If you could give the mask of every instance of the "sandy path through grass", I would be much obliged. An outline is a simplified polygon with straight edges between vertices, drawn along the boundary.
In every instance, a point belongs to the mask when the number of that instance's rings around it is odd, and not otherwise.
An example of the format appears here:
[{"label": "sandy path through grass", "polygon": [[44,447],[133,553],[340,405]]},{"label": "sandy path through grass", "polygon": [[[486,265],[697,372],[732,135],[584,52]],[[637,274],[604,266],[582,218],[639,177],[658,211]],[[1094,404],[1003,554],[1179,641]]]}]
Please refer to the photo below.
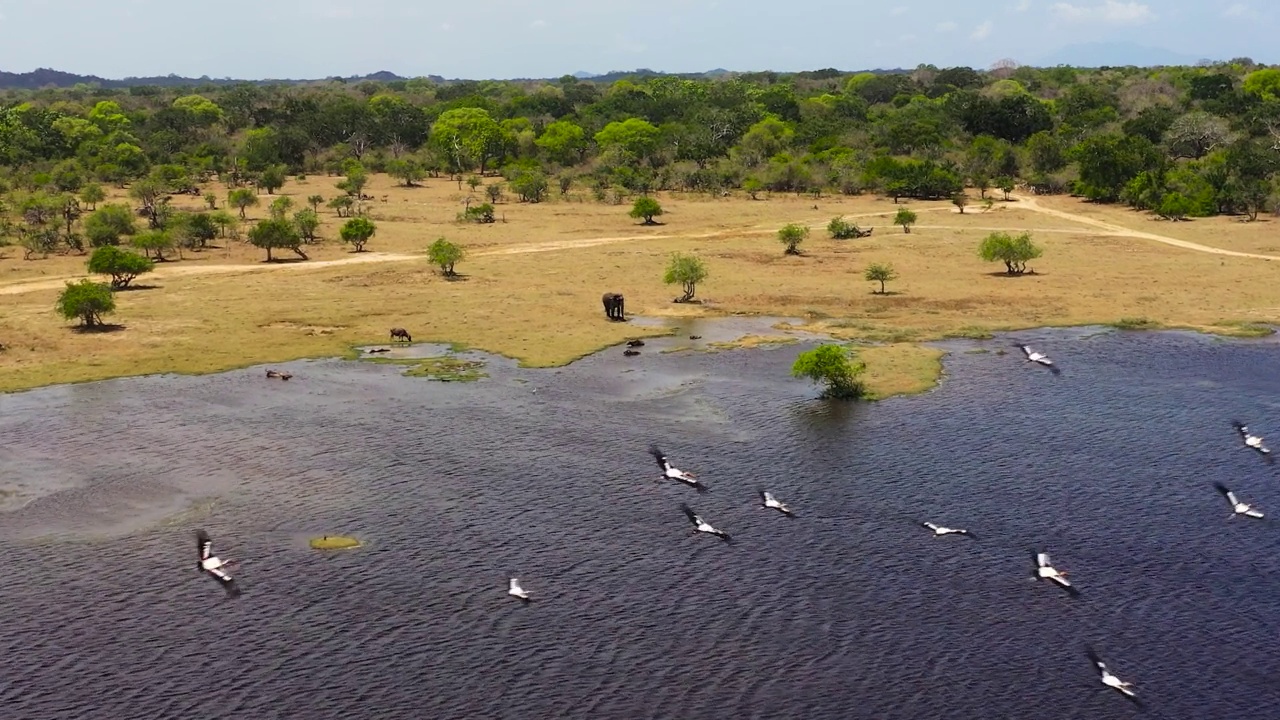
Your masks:
[{"label": "sandy path through grass", "polygon": [[[184,265],[160,265],[149,277],[159,278],[274,270],[302,270],[356,264],[420,260],[423,255],[373,252],[352,257],[334,260],[251,264]],[[658,239],[695,239],[775,233],[777,228],[758,226],[699,233],[651,234],[586,238],[528,243],[476,252],[473,257],[514,255],[575,249],[619,243]],[[1184,249],[1213,254],[1268,260],[1280,260],[1280,256],[1226,250],[1138,230],[1077,214],[1040,205],[1034,198],[1015,196],[1017,207],[1105,231],[1105,235],[1146,239]],[[87,273],[48,279],[20,281],[0,286],[0,295],[12,295],[61,288],[65,282],[90,277]],[[1005,228],[946,225],[916,225],[922,229],[983,230],[1010,230]],[[896,211],[850,214],[851,218],[889,217]],[[1036,228],[1037,232],[1071,233],[1080,231],[1067,228]],[[820,220],[803,223],[812,228],[826,227]],[[931,208],[924,211],[948,211],[944,208]]]}]

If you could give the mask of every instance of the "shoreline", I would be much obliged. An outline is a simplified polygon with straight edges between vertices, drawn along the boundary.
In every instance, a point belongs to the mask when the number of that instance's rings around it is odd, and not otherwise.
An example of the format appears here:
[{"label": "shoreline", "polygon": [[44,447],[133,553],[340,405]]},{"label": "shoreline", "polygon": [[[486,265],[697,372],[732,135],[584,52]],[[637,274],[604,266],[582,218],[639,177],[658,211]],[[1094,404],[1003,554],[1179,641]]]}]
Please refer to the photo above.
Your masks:
[{"label": "shoreline", "polygon": [[[841,326],[850,320],[838,318],[809,319],[796,324],[779,317],[710,312],[695,316],[633,316],[630,320],[642,320],[632,338],[662,338],[678,336],[681,327],[656,324],[664,321],[681,320],[720,324],[734,319],[777,320],[766,326],[776,331],[801,333],[851,346],[867,364],[868,396],[862,400],[871,402],[926,393],[938,387],[945,374],[944,359],[953,351],[935,347],[937,343],[961,340],[982,341],[1017,332],[1097,327],[1109,331],[1189,332],[1207,336],[1238,340],[1263,339],[1277,334],[1277,326],[1267,323],[1223,323],[1211,326],[1162,323],[1144,320],[1128,320],[987,328],[976,325],[961,331],[919,334],[910,330],[878,336],[861,326],[857,329]],[[314,360],[375,361],[360,349],[385,345],[377,342],[351,342],[338,352],[307,353],[283,358],[259,358],[202,369],[172,369],[159,372],[113,373],[79,379],[61,380],[0,389],[0,398],[54,388],[124,379],[169,376],[197,377],[225,373],[274,363],[283,364]],[[536,370],[564,368],[587,357],[625,345],[625,341],[614,340],[554,362],[531,364],[512,354],[456,341],[427,338],[400,347],[409,348],[434,345],[446,348],[442,353],[410,357],[414,359],[428,359],[450,354],[473,352],[513,361],[519,369]],[[731,339],[707,342],[701,347],[680,347],[661,351],[665,353],[767,349],[805,341],[793,335],[768,336],[744,331]],[[877,355],[917,355],[909,373],[888,373],[874,363]]]}]

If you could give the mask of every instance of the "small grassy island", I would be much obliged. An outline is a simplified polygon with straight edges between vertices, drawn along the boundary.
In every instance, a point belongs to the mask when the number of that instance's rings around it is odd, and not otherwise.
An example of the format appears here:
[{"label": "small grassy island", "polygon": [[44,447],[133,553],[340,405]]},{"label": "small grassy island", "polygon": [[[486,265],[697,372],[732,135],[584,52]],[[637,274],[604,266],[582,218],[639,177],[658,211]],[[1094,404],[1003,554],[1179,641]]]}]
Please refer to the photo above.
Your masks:
[{"label": "small grassy island", "polygon": [[360,547],[362,544],[357,538],[349,536],[333,535],[324,535],[324,536],[313,538],[309,541],[311,548],[319,550],[327,550],[350,549]]}]

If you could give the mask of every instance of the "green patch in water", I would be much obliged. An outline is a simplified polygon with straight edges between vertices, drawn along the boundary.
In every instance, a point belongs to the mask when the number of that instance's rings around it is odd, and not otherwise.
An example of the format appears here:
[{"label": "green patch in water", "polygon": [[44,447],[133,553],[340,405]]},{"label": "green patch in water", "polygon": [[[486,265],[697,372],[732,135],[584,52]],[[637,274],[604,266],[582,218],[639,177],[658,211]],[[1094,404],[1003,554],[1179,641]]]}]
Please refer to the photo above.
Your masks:
[{"label": "green patch in water", "polygon": [[477,360],[464,360],[451,356],[439,356],[424,358],[368,358],[363,360],[367,362],[407,366],[402,375],[410,377],[419,377],[442,382],[470,382],[489,377],[483,370],[485,362]]}]

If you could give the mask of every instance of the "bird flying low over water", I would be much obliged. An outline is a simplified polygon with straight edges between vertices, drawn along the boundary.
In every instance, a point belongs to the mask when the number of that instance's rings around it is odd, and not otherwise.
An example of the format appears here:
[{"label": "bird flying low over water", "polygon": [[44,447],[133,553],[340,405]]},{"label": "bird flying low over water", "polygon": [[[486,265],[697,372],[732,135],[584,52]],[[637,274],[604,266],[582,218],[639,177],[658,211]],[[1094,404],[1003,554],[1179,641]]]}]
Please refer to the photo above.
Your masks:
[{"label": "bird flying low over water", "polygon": [[1033,557],[1036,564],[1036,572],[1034,577],[1042,579],[1048,579],[1060,585],[1074,596],[1079,594],[1078,589],[1074,587],[1066,577],[1066,573],[1058,570],[1052,566],[1051,559],[1047,553],[1033,553]]},{"label": "bird flying low over water", "polygon": [[513,577],[509,581],[509,585],[508,594],[521,600],[527,603],[530,599],[528,592],[524,590],[519,583],[518,579]]},{"label": "bird flying low over water", "polygon": [[695,532],[707,533],[717,536],[726,541],[731,539],[727,533],[712,526],[704,520],[687,505],[683,505],[680,507],[695,527]]},{"label": "bird flying low over water", "polygon": [[794,517],[794,513],[786,504],[779,501],[770,492],[763,490],[759,491],[762,503],[761,507],[776,509],[789,517]]},{"label": "bird flying low over water", "polygon": [[1270,450],[1265,445],[1262,437],[1249,433],[1248,426],[1238,421],[1233,421],[1233,426],[1240,436],[1245,447],[1253,450],[1265,456],[1268,462],[1272,461],[1270,454]]},{"label": "bird flying low over water", "polygon": [[1232,507],[1233,513],[1230,517],[1237,515],[1242,515],[1255,518],[1263,518],[1265,515],[1248,504],[1241,502],[1234,493],[1227,488],[1222,483],[1215,482],[1214,487],[1225,497]]},{"label": "bird flying low over water", "polygon": [[669,479],[677,480],[686,483],[700,492],[705,492],[707,488],[697,479],[693,473],[687,472],[676,468],[671,465],[665,455],[656,445],[650,445],[649,450],[650,454],[656,459],[659,465],[663,470],[663,477]]},{"label": "bird flying low over water", "polygon": [[196,534],[198,546],[199,558],[197,569],[208,574],[217,580],[224,588],[229,597],[236,597],[240,596],[240,590],[232,577],[227,570],[235,561],[224,561],[212,554],[212,542],[210,536],[203,529],[197,529]]},{"label": "bird flying low over water", "polygon": [[1134,702],[1139,702],[1133,689],[1133,684],[1120,680],[1117,676],[1110,672],[1106,665],[1092,648],[1086,647],[1086,654],[1098,671],[1100,675],[1100,679],[1103,684],[1118,691]]},{"label": "bird flying low over water", "polygon": [[932,530],[935,536],[942,536],[950,534],[955,534],[964,535],[976,539],[975,535],[969,531],[964,529],[954,529],[936,525],[928,521],[919,523],[924,527]]},{"label": "bird flying low over water", "polygon": [[1026,357],[1027,361],[1039,364],[1049,368],[1054,375],[1060,374],[1060,370],[1046,354],[1034,350],[1030,347],[1026,345],[1018,345]]}]

